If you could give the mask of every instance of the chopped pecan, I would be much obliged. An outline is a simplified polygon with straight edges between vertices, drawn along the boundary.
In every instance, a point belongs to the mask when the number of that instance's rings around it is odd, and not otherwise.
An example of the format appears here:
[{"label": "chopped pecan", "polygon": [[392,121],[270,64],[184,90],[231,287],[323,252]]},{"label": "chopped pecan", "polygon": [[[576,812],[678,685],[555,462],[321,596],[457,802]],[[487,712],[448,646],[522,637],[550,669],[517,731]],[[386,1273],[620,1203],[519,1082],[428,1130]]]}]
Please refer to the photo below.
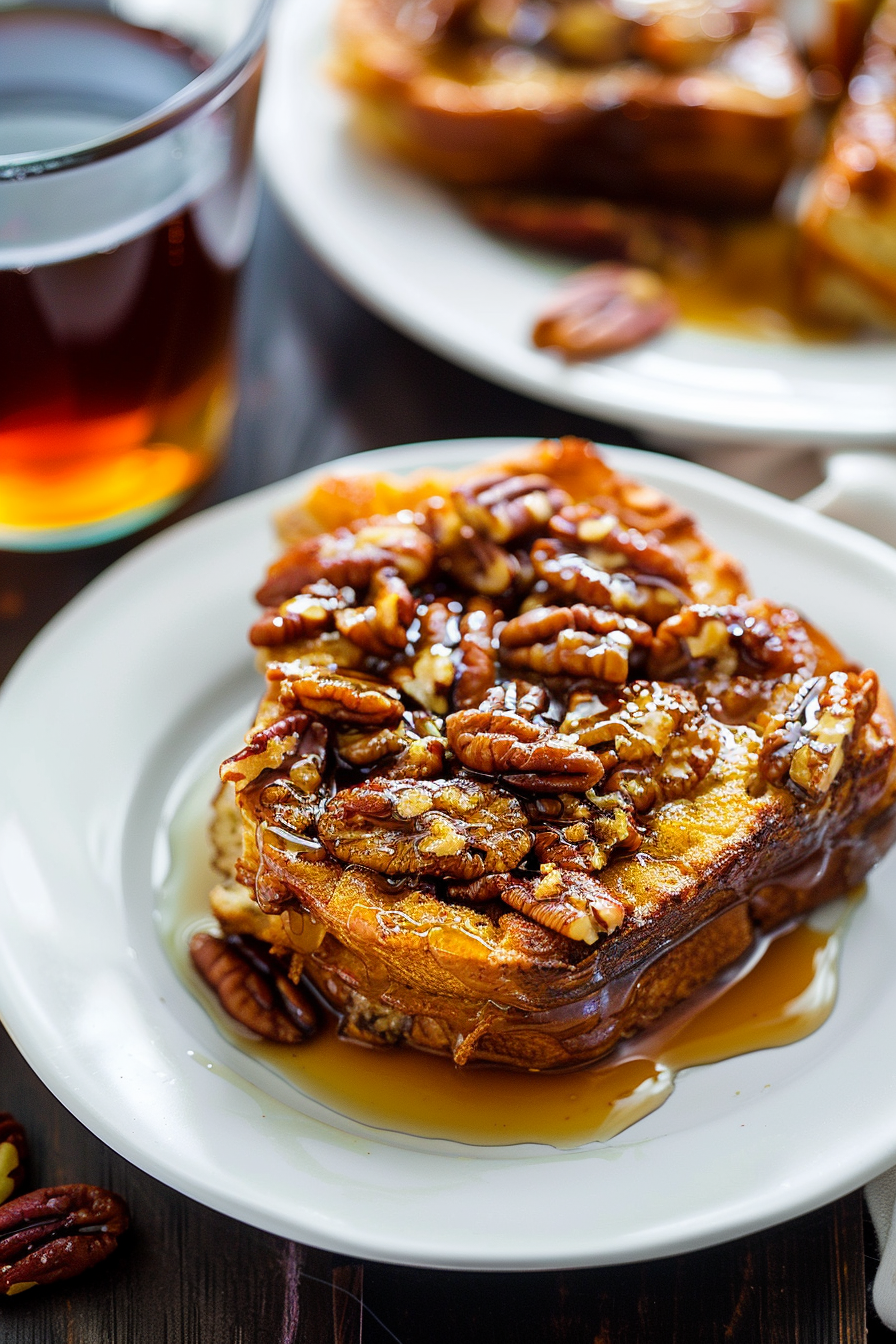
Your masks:
[{"label": "chopped pecan", "polygon": [[565,281],[537,319],[532,332],[533,343],[540,348],[553,348],[570,361],[601,356],[630,348],[656,335],[670,325],[677,315],[677,305],[658,274],[643,268],[616,262],[602,262],[575,273]]},{"label": "chopped pecan", "polygon": [[643,575],[653,575],[667,580],[678,587],[685,588],[688,582],[687,568],[680,556],[662,540],[661,534],[655,531],[646,533],[634,527],[622,527],[617,516],[587,502],[563,508],[551,519],[550,530],[560,540],[568,545],[585,547],[586,557],[600,567],[610,571],[621,568],[632,569]]},{"label": "chopped pecan", "polygon": [[434,546],[431,538],[419,526],[396,519],[384,518],[363,521],[357,525],[303,540],[289,550],[270,567],[266,581],[257,593],[257,601],[266,606],[277,605],[300,593],[309,584],[325,580],[337,587],[347,586],[357,590],[366,589],[375,573],[382,568],[392,568],[411,586],[422,581],[428,574],[434,560]]},{"label": "chopped pecan", "polygon": [[759,757],[760,775],[772,783],[792,786],[795,792],[817,802],[827,794],[845,763],[850,746],[857,732],[868,722],[876,707],[878,695],[878,678],[872,670],[859,673],[835,672],[826,677],[812,678],[803,684],[785,713],[771,718],[763,736]]},{"label": "chopped pecan", "polygon": [[542,926],[573,940],[594,944],[602,934],[614,931],[622,924],[626,912],[624,906],[611,895],[596,878],[577,871],[564,871],[548,863],[537,877],[521,879],[507,886],[501,893],[501,900]]},{"label": "chopped pecan", "polygon": [[502,776],[512,786],[531,792],[582,792],[595,786],[603,777],[603,767],[595,754],[546,725],[536,724],[522,714],[487,701],[481,708],[458,711],[446,719],[446,731],[449,747],[467,768],[480,773]]},{"label": "chopped pecan", "polygon": [[303,710],[286,715],[262,728],[252,730],[246,737],[247,746],[221,764],[220,773],[223,782],[233,782],[238,792],[266,771],[280,769],[286,761],[293,760],[289,776],[308,793],[315,792],[321,785],[327,756],[328,734],[327,726]]},{"label": "chopped pecan", "polygon": [[25,1178],[25,1169],[28,1151],[24,1130],[17,1120],[8,1112],[0,1112],[0,1204],[4,1203],[20,1190]]},{"label": "chopped pecan", "polygon": [[249,640],[256,647],[274,647],[304,639],[315,639],[318,635],[333,629],[335,613],[344,607],[354,605],[355,595],[351,588],[338,588],[326,581],[307,585],[301,593],[276,607],[268,607],[250,628]]},{"label": "chopped pecan", "polygon": [[398,722],[404,709],[400,696],[393,688],[373,678],[361,674],[340,672],[333,669],[306,666],[300,663],[272,663],[267,670],[268,680],[282,683],[280,694],[284,706],[300,705],[308,711],[330,719],[334,722],[372,726],[389,726]]},{"label": "chopped pecan", "polygon": [[523,569],[519,557],[493,542],[478,535],[471,526],[463,524],[456,545],[440,553],[439,566],[451,579],[467,590],[491,597],[499,597],[512,591],[519,585]]},{"label": "chopped pecan", "polygon": [[499,615],[494,606],[487,598],[472,598],[460,622],[460,640],[457,673],[452,696],[455,709],[464,709],[478,706],[495,683],[497,652],[495,646],[494,631]]},{"label": "chopped pecan", "polygon": [[716,670],[722,677],[733,677],[738,670],[767,672],[775,678],[797,671],[807,675],[814,671],[817,655],[811,636],[796,612],[766,603],[752,603],[747,607],[690,604],[666,620],[657,628],[648,663],[652,675],[663,678],[680,673],[693,661],[706,660],[714,664]]},{"label": "chopped pecan", "polygon": [[448,695],[456,673],[452,653],[460,639],[459,616],[460,604],[438,599],[418,608],[419,630],[410,632],[415,651],[410,661],[394,665],[389,673],[391,679],[405,695],[432,713],[442,715],[448,710]]},{"label": "chopped pecan", "polygon": [[689,795],[712,768],[719,750],[720,735],[718,726],[703,710],[692,692],[682,687],[654,682],[635,682],[615,694],[608,703],[597,697],[578,703],[561,725],[561,732],[570,734],[577,742],[595,748],[607,768],[606,790],[627,792],[640,813],[660,802]]},{"label": "chopped pecan", "polygon": [[398,726],[369,733],[348,728],[337,736],[337,749],[342,759],[354,767],[369,768],[378,775],[385,775],[392,778],[434,778],[441,772],[444,761],[446,743],[439,723],[425,711],[407,711]]},{"label": "chopped pecan", "polygon": [[654,627],[680,608],[684,600],[683,594],[662,579],[654,578],[647,582],[639,582],[623,572],[611,572],[599,568],[577,553],[565,551],[562,543],[553,539],[541,539],[533,545],[531,554],[535,575],[546,583],[550,590],[591,606],[607,607],[617,612],[638,617]]},{"label": "chopped pecan", "polygon": [[117,1194],[94,1186],[74,1184],[36,1190],[21,1196],[0,1207],[0,1294],[12,1296],[35,1286],[48,1284],[73,1277],[106,1259],[115,1250],[119,1237],[127,1230],[129,1218],[126,1204]]},{"label": "chopped pecan", "polygon": [[518,800],[483,783],[460,776],[447,781],[378,779],[362,786],[343,790],[330,800],[320,820],[319,833],[330,852],[343,863],[358,863],[387,875],[410,873],[447,876],[471,881],[487,873],[506,871],[518,865],[533,843]]},{"label": "chopped pecan", "polygon": [[628,795],[621,792],[616,794],[592,795],[587,799],[570,794],[534,799],[525,806],[535,832],[534,853],[542,864],[549,863],[563,869],[576,869],[588,872],[600,871],[606,866],[614,852],[632,853],[640,847],[641,837],[634,820],[633,805]]},{"label": "chopped pecan", "polygon": [[408,639],[408,630],[414,618],[416,602],[403,578],[394,569],[384,568],[376,572],[371,579],[370,590],[371,605],[361,608],[347,608],[335,612],[336,627],[342,635],[375,657],[389,658],[398,650],[404,649]]},{"label": "chopped pecan", "polygon": [[557,510],[570,503],[570,496],[547,477],[539,474],[517,475],[497,472],[465,482],[453,492],[452,499],[461,518],[481,535],[496,543],[505,544],[543,527]]},{"label": "chopped pecan", "polygon": [[313,1007],[304,995],[289,979],[284,969],[263,943],[246,935],[231,935],[224,940],[206,932],[194,934],[190,944],[190,954],[197,971],[216,993],[225,1011],[234,1019],[264,1038],[282,1044],[298,1044],[316,1031],[316,1017]]}]

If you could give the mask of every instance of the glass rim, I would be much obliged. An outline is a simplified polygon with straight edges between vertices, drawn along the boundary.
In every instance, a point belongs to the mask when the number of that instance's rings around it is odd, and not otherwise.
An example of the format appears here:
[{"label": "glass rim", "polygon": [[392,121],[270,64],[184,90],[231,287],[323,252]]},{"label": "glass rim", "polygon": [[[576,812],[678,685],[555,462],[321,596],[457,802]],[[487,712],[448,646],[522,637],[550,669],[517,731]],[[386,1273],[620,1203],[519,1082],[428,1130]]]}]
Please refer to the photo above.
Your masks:
[{"label": "glass rim", "polygon": [[247,68],[253,57],[262,46],[274,0],[257,0],[246,31],[239,40],[227,48],[204,70],[200,72],[182,88],[147,112],[124,123],[113,132],[71,145],[47,151],[0,155],[0,184],[5,180],[17,181],[82,166],[123,152],[157,137],[186,120],[225,91]]}]

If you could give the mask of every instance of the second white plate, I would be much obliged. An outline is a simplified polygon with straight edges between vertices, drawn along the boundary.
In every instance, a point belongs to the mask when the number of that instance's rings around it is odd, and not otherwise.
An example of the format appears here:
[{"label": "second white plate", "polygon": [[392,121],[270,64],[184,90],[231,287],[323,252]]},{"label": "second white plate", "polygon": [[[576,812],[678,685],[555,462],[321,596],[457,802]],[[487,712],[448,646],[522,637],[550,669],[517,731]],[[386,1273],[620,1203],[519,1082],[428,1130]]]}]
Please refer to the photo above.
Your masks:
[{"label": "second white plate", "polygon": [[682,325],[642,347],[607,359],[571,366],[531,346],[528,336],[534,316],[568,265],[504,243],[474,226],[445,192],[405,169],[358,147],[347,132],[347,100],[327,82],[324,67],[334,0],[282,0],[273,23],[259,126],[260,150],[265,171],[285,211],[325,263],[368,305],[407,333],[453,361],[509,387],[560,406],[631,425],[658,437],[709,443],[775,440],[783,446],[896,445],[896,342],[818,345],[770,344],[724,337]]}]

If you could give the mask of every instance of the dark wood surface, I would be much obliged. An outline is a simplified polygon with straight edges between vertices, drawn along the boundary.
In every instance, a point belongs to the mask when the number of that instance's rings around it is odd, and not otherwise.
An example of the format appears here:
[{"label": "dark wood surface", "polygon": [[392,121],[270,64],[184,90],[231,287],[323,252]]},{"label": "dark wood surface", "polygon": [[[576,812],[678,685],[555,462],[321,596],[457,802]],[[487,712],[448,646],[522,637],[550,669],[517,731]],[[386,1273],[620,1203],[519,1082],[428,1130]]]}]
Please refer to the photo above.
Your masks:
[{"label": "dark wood surface", "polygon": [[[0,1300],[0,1342],[8,1344],[359,1344],[629,1344],[848,1344],[893,1338],[866,1311],[866,1281],[876,1266],[859,1191],[813,1214],[752,1237],[692,1255],[632,1266],[522,1275],[444,1273],[353,1262],[257,1231],[197,1205],[132,1167],[86,1131],[42,1086],[0,1027],[0,1108],[13,1110],[27,1127],[33,1145],[33,1184],[85,1181],[117,1189],[130,1202],[134,1225],[113,1260],[77,1281]],[[635,443],[627,432],[529,401],[458,370],[392,331],[359,307],[309,258],[268,201],[245,280],[241,311],[242,401],[228,461],[186,513],[340,455],[395,443],[470,435],[546,435],[577,431],[608,442]],[[134,540],[67,555],[31,556],[0,553],[0,675],[4,674],[40,627],[94,576],[134,544]]]}]

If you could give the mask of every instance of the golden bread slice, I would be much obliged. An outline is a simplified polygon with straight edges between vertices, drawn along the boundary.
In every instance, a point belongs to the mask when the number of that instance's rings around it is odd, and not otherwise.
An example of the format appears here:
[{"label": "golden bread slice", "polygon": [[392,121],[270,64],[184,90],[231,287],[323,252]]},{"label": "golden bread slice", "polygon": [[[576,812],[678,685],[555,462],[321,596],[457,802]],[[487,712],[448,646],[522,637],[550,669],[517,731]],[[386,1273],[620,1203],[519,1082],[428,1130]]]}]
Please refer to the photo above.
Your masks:
[{"label": "golden bread slice", "polygon": [[268,948],[293,982],[302,979],[340,1018],[343,1035],[368,1042],[410,1045],[471,1061],[547,1070],[590,1062],[699,988],[748,949],[756,935],[854,887],[892,840],[896,814],[896,721],[874,673],[853,666],[797,612],[750,597],[741,566],[707,542],[687,513],[655,491],[620,476],[585,442],[567,438],[456,476],[325,478],[278,522],[287,545],[259,590],[265,608],[249,635],[265,668],[267,688],[244,749],[224,763],[212,839],[222,879],[211,904],[225,934]]}]

